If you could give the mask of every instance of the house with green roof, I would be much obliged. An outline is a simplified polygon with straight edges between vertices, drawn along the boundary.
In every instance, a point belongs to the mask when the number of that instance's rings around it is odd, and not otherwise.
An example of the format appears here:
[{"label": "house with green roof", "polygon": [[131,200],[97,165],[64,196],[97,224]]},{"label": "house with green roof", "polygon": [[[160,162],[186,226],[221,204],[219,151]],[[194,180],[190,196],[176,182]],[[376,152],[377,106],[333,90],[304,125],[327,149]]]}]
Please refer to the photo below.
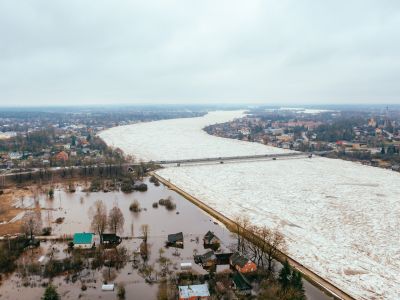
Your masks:
[{"label": "house with green roof", "polygon": [[245,276],[241,273],[240,272],[236,272],[233,276],[232,280],[233,282],[234,289],[236,290],[236,293],[243,295],[250,295],[252,290],[252,286]]},{"label": "house with green roof", "polygon": [[73,237],[73,240],[74,248],[79,249],[88,249],[92,248],[95,244],[94,238],[94,234],[92,233],[88,233],[82,232],[84,233],[75,233]]}]

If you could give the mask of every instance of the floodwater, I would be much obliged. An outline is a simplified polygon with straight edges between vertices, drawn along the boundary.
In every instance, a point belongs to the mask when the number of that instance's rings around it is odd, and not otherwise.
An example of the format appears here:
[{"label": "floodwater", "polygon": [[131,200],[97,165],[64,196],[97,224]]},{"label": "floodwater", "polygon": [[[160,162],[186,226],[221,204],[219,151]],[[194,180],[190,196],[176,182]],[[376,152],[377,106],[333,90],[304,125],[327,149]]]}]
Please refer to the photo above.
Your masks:
[{"label": "floodwater", "polygon": [[[78,187],[77,192],[73,193],[66,192],[62,187],[55,190],[54,200],[50,200],[45,196],[39,197],[39,203],[42,208],[42,218],[44,225],[54,222],[57,218],[61,217],[65,218],[63,224],[51,224],[53,228],[53,235],[72,234],[76,232],[90,231],[90,225],[89,210],[96,200],[101,200],[106,206],[108,210],[114,206],[118,206],[124,214],[125,223],[123,232],[119,234],[125,237],[140,236],[140,228],[142,224],[150,224],[150,234],[153,236],[165,236],[170,233],[178,231],[182,231],[186,234],[199,235],[204,235],[208,229],[219,231],[218,227],[211,222],[209,217],[199,213],[200,210],[178,194],[161,185],[157,187],[146,179],[144,182],[148,184],[148,191],[144,192],[135,192],[128,194],[117,191],[105,193],[104,192],[86,193],[82,191],[82,187]],[[175,210],[169,211],[164,207],[153,208],[152,204],[162,198],[166,198],[171,196],[176,206]],[[132,212],[128,209],[135,199],[140,203],[141,212],[137,213]]]},{"label": "floodwater", "polygon": [[[203,235],[209,230],[213,231],[222,241],[221,250],[227,252],[233,241],[229,232],[225,227],[187,200],[175,192],[162,185],[157,187],[146,179],[148,186],[148,191],[125,194],[121,192],[108,192],[86,193],[82,191],[83,187],[79,187],[75,193],[67,193],[62,186],[56,189],[54,199],[50,200],[44,195],[39,196],[37,203],[43,208],[42,212],[43,226],[53,226],[53,235],[70,235],[75,232],[90,231],[89,209],[96,200],[102,200],[109,209],[116,205],[122,210],[125,220],[124,231],[119,235],[133,238],[124,240],[122,244],[128,249],[129,255],[138,249],[141,242],[140,235],[140,228],[142,224],[148,224],[150,229],[148,241],[150,248],[148,263],[158,272],[161,268],[157,261],[159,257],[159,248],[164,248],[165,252],[162,256],[170,258],[172,262],[172,269],[179,270],[181,262],[192,262],[193,271],[203,275],[207,272],[193,262],[194,251],[200,254],[206,252],[201,242]],[[66,283],[63,275],[52,280],[63,299],[116,299],[116,292],[105,292],[101,291],[104,270],[85,270],[81,272],[81,279],[73,283]],[[127,299],[156,299],[158,287],[156,284],[148,285],[130,262],[116,273],[115,283],[121,283],[125,285]],[[47,281],[38,277],[30,277],[28,287],[24,287],[16,272],[0,285],[0,299],[40,299],[45,289],[40,285]],[[23,268],[24,262],[35,261],[42,255],[46,255],[53,249],[54,257],[60,259],[66,257],[67,243],[48,242],[42,242],[40,248],[32,252],[28,250],[19,262]],[[184,248],[177,250],[163,247],[169,233],[176,233],[181,231],[184,235]],[[308,299],[330,299],[319,290],[307,282],[304,283]],[[169,211],[164,207],[153,208],[152,204],[160,199],[171,196],[176,206],[175,210]],[[135,198],[143,209],[138,213],[133,213],[128,209]],[[25,199],[21,205],[26,207],[34,204],[34,199]],[[65,218],[63,224],[55,224],[54,221],[60,217]],[[87,287],[86,291],[81,290],[82,281]],[[195,240],[199,237],[200,243]]]}]

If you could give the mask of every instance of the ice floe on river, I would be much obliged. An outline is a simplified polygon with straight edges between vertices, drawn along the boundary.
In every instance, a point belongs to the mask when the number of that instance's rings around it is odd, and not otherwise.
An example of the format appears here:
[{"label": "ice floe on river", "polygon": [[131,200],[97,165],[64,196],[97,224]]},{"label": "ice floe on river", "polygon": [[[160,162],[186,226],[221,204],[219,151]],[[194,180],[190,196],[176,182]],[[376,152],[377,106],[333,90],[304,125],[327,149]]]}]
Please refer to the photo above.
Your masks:
[{"label": "ice floe on river", "polygon": [[[307,267],[359,299],[400,299],[400,174],[387,170],[365,166],[350,162],[316,157],[311,159],[303,158],[248,162],[241,162],[174,167],[159,170],[158,174],[230,218],[238,214],[247,214],[254,223],[280,229],[287,239],[289,255]],[[166,120],[111,128],[99,134],[110,145],[121,148],[124,152],[144,160],[168,160],[283,153],[285,150],[259,144],[227,139],[211,136],[202,130],[207,125],[225,122],[244,115],[242,111],[212,112],[202,117]]]},{"label": "ice floe on river", "polygon": [[365,166],[350,162],[323,158],[299,159],[234,163],[194,166],[173,167],[160,170],[157,173],[177,186],[229,217],[246,214],[255,223],[273,228],[277,227],[286,237],[288,244],[288,254],[318,274],[360,299],[400,299],[400,174],[387,170]]},{"label": "ice floe on river", "polygon": [[138,159],[147,160],[174,160],[223,157],[283,153],[288,151],[256,143],[252,143],[231,139],[216,137],[209,135],[202,129],[208,125],[226,122],[243,116],[243,111],[217,111],[209,113],[203,117],[174,119],[128,125],[116,127],[103,131],[99,135],[107,144],[116,148],[120,148],[124,153],[132,155]]}]

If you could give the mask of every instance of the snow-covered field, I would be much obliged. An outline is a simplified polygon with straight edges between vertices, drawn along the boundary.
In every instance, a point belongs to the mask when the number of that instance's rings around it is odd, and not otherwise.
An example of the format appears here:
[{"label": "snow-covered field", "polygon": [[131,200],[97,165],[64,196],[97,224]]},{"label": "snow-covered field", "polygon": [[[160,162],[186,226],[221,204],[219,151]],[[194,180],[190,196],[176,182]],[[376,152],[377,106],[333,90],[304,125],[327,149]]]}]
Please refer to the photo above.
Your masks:
[{"label": "snow-covered field", "polygon": [[285,150],[255,143],[250,143],[242,141],[215,137],[207,134],[202,129],[208,125],[226,122],[243,116],[243,111],[219,111],[215,112],[211,112],[202,117],[164,120],[116,127],[103,131],[98,135],[109,145],[118,148],[138,159],[149,160],[170,160],[183,159],[214,158],[218,157],[271,154],[288,152]]},{"label": "snow-covered field", "polygon": [[364,166],[350,162],[320,158],[313,158],[242,163],[230,163],[210,165],[173,167],[159,170],[158,174],[227,216],[232,217],[238,214],[247,214],[254,223],[267,225],[272,228],[277,227],[286,237],[288,244],[288,254],[309,268],[359,299],[400,299],[400,174],[387,170]]}]

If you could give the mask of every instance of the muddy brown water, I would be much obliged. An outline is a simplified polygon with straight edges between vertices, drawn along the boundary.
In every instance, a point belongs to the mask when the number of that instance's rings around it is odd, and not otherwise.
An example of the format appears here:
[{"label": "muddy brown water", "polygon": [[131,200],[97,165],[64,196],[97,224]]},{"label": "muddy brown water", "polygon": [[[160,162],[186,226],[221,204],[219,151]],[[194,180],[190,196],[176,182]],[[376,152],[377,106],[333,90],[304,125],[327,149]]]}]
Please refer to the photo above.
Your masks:
[{"label": "muddy brown water", "polygon": [[[227,251],[234,241],[230,233],[224,226],[177,193],[162,185],[157,187],[146,179],[149,189],[145,192],[135,192],[127,195],[121,192],[109,192],[85,193],[80,186],[75,193],[68,193],[62,188],[56,188],[54,199],[49,199],[44,195],[40,195],[36,203],[42,207],[42,218],[44,226],[52,225],[54,235],[71,235],[75,232],[90,232],[90,226],[89,209],[96,200],[102,200],[109,209],[116,205],[122,210],[125,220],[124,230],[120,235],[135,238],[124,240],[123,244],[128,250],[130,254],[139,247],[141,241],[140,237],[140,228],[142,224],[148,224],[150,229],[149,237],[150,253],[148,264],[152,265],[156,271],[161,269],[157,261],[159,257],[158,250],[164,246],[168,234],[182,231],[184,235],[184,248],[178,250],[180,257],[174,256],[175,248],[164,248],[165,252],[163,256],[170,258],[173,263],[172,269],[179,270],[181,262],[192,262],[194,272],[206,275],[206,271],[194,263],[193,258],[194,250],[201,254],[206,251],[201,242],[202,237],[209,230],[213,231],[222,241],[222,251]],[[83,277],[86,282],[87,290],[81,292],[81,281],[65,283],[63,276],[52,279],[63,299],[116,299],[116,292],[104,292],[100,290],[103,279],[102,271],[84,271]],[[124,284],[126,291],[127,299],[156,299],[158,284],[148,285],[129,262],[125,267],[117,272],[114,282]],[[40,284],[47,281],[38,277],[30,278],[31,285],[25,288],[16,272],[6,279],[0,287],[0,299],[39,299],[43,294],[44,289]],[[62,258],[66,256],[67,243],[56,243],[48,241],[41,244],[41,248],[33,253],[27,253],[23,259],[36,261],[42,255],[48,253],[50,248],[55,248],[55,258]],[[305,280],[304,285],[308,299],[317,300],[331,299],[318,289]],[[152,204],[162,198],[166,198],[170,195],[177,206],[175,210],[169,211],[164,207],[153,208]],[[135,199],[139,202],[142,210],[138,213],[131,212],[128,207]],[[32,199],[24,199],[23,206],[33,206],[36,202]],[[63,224],[55,224],[54,220],[60,217],[65,218]],[[196,242],[198,236],[200,243]]]}]

